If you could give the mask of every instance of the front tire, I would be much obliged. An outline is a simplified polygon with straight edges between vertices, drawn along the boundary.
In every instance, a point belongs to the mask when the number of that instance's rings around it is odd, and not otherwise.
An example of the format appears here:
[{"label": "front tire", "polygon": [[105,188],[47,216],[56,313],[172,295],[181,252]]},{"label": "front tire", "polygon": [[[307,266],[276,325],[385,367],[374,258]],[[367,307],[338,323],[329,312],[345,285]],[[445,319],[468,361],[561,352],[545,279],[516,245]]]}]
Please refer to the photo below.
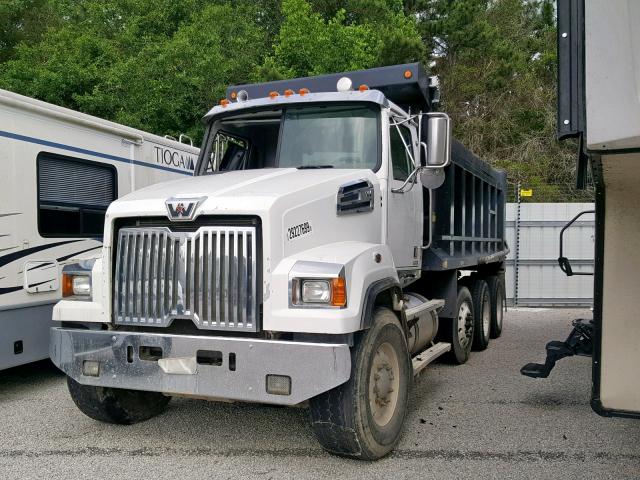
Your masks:
[{"label": "front tire", "polygon": [[359,336],[351,352],[352,367],[350,379],[344,384],[311,399],[310,408],[312,427],[317,439],[326,450],[336,454],[366,460],[375,460],[383,457],[393,450],[399,441],[407,409],[409,389],[412,373],[410,358],[404,333],[396,316],[389,308],[377,308],[371,328]]},{"label": "front tire", "polygon": [[134,424],[151,418],[164,412],[171,398],[160,393],[152,392],[83,385],[75,381],[71,377],[67,377],[68,389],[75,404],[84,414],[91,418],[102,422],[118,424]]}]

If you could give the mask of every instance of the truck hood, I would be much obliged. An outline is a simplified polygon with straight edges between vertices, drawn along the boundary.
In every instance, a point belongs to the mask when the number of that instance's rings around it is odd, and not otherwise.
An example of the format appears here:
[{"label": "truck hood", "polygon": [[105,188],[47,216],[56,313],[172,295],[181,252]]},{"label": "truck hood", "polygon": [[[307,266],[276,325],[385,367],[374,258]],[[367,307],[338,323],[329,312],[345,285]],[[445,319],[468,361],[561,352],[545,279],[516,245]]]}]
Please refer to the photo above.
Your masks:
[{"label": "truck hood", "polygon": [[252,210],[265,210],[277,199],[324,184],[332,184],[362,178],[376,178],[370,170],[335,169],[315,169],[301,170],[293,168],[274,168],[268,169],[234,171],[164,182],[141,189],[124,196],[112,204],[111,213],[119,213],[132,202],[162,201],[162,209],[165,213],[164,201],[171,197],[184,198],[207,197],[206,201],[198,208],[204,212],[210,212],[230,209],[239,210],[244,199],[250,199]]}]

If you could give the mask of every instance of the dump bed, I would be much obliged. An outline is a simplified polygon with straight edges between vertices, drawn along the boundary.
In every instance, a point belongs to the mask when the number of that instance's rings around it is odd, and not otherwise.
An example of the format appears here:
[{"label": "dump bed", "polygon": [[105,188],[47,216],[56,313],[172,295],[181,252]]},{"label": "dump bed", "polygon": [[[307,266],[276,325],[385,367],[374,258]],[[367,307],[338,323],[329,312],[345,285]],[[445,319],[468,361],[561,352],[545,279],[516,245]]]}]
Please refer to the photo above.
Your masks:
[{"label": "dump bed", "polygon": [[[423,255],[423,271],[438,271],[456,269],[503,261],[509,251],[505,241],[505,217],[506,173],[495,169],[469,151],[458,140],[452,139],[452,163],[445,169],[446,175],[445,183],[439,188],[432,190],[433,212],[430,223],[425,217],[425,245],[429,242],[429,225],[432,229],[430,248],[426,249]],[[425,195],[425,212],[429,211],[428,207],[429,197]]]}]

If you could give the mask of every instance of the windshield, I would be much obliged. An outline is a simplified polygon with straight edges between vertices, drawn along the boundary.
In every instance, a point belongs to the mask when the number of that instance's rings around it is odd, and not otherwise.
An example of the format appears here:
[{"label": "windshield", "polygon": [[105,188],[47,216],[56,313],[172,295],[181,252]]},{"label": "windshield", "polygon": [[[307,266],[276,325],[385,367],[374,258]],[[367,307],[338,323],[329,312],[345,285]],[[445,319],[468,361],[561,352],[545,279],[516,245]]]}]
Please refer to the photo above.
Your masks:
[{"label": "windshield", "polygon": [[326,106],[308,105],[240,113],[222,118],[214,123],[209,147],[202,157],[207,159],[206,164],[199,169],[200,175],[222,171],[268,168],[310,168],[377,169],[379,162],[379,108],[365,105],[342,104]]},{"label": "windshield", "polygon": [[375,111],[366,107],[310,107],[285,110],[279,158],[279,167],[302,167],[367,168],[375,169],[377,162],[377,116]]}]

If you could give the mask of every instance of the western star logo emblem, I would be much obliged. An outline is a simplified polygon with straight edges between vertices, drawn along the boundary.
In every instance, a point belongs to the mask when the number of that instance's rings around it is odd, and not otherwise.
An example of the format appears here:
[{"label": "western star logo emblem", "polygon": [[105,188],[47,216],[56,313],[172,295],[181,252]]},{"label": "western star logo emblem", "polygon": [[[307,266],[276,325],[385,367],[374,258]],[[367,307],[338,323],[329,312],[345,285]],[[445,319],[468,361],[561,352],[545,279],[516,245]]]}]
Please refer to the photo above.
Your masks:
[{"label": "western star logo emblem", "polygon": [[166,204],[168,213],[168,218],[172,221],[188,221],[193,220],[196,216],[197,207],[208,197],[199,197],[197,198],[171,198],[166,200]]}]

